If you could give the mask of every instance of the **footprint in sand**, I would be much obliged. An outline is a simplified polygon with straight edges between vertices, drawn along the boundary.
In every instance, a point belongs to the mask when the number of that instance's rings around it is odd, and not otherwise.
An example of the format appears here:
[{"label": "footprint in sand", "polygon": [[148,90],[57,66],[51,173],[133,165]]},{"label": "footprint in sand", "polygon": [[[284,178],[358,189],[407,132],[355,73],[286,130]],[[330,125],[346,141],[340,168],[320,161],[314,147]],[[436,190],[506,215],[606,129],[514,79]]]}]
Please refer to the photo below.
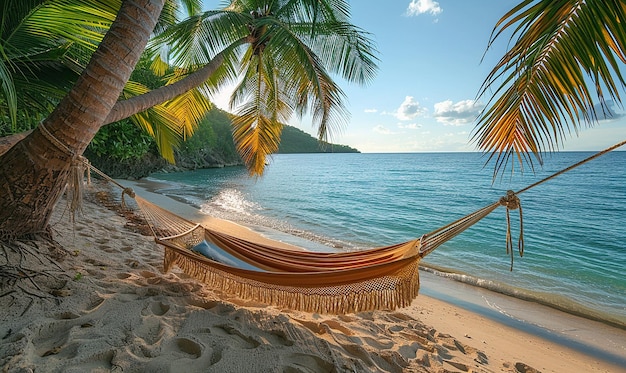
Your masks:
[{"label": "footprint in sand", "polygon": [[61,320],[42,325],[39,329],[36,337],[31,341],[36,354],[41,357],[46,357],[54,355],[58,358],[67,358],[69,359],[75,357],[77,352],[77,343],[66,344],[68,343],[70,331],[74,323],[64,318],[64,314],[59,315]]},{"label": "footprint in sand", "polygon": [[234,342],[237,347],[244,349],[253,349],[258,347],[261,343],[253,338],[245,335],[240,331],[234,327],[230,325],[224,324],[216,325],[211,329],[212,334],[226,336],[230,338]]},{"label": "footprint in sand", "polygon": [[394,345],[394,341],[381,337],[379,339],[375,339],[370,337],[363,337],[362,340],[370,346],[377,350],[386,350],[391,349]]},{"label": "footprint in sand", "polygon": [[348,336],[350,336],[354,335],[353,331],[339,323],[339,322],[332,320],[328,320],[320,324],[325,325],[332,329],[339,331],[344,334]]},{"label": "footprint in sand", "polygon": [[150,346],[159,345],[165,333],[163,323],[160,318],[153,316],[149,316],[142,319],[141,325],[137,326],[134,331],[137,338],[139,338],[144,341],[146,345],[143,352],[151,350],[147,347]]},{"label": "footprint in sand", "polygon": [[414,342],[412,343],[403,345],[398,347],[397,351],[401,355],[407,360],[411,359],[415,359],[417,357],[417,353],[421,348],[420,344],[418,342]]},{"label": "footprint in sand", "polygon": [[213,300],[207,300],[200,298],[192,297],[194,298],[192,298],[188,300],[188,304],[197,307],[207,310],[213,309],[213,308],[217,307],[220,303],[220,302]]},{"label": "footprint in sand", "polygon": [[62,320],[66,320],[75,319],[80,317],[81,316],[71,311],[68,311],[61,313],[54,316],[55,319]]},{"label": "footprint in sand", "polygon": [[327,332],[327,325],[325,325],[321,323],[311,321],[295,319],[295,317],[293,320],[299,323],[314,333],[319,335],[324,334]]},{"label": "footprint in sand", "polygon": [[284,373],[294,373],[313,372],[318,373],[335,371],[336,369],[332,363],[324,360],[318,356],[300,353],[296,353],[285,357],[285,362],[287,365],[283,366],[281,371]]},{"label": "footprint in sand", "polygon": [[89,302],[85,309],[85,313],[90,313],[96,310],[104,303],[105,299],[97,295],[92,295],[92,297]]},{"label": "footprint in sand", "polygon": [[272,337],[273,337],[269,344],[275,346],[275,345],[292,346],[294,345],[294,341],[288,338],[287,334],[282,330],[270,330],[269,332]]},{"label": "footprint in sand", "polygon": [[101,245],[106,246],[109,244],[110,244],[110,238],[100,238],[96,240],[95,241],[95,242]]},{"label": "footprint in sand", "polygon": [[357,358],[363,362],[370,367],[375,365],[372,359],[371,360],[371,355],[366,349],[361,346],[357,344],[339,344],[344,349],[347,354]]},{"label": "footprint in sand", "polygon": [[104,251],[104,252],[112,254],[118,252],[118,250],[110,246],[104,246],[100,248]]},{"label": "footprint in sand", "polygon": [[515,365],[516,372],[521,373],[541,373],[540,371],[527,365],[526,364],[521,362],[517,362]]},{"label": "footprint in sand", "polygon": [[450,360],[444,360],[442,361],[446,364],[448,364],[462,372],[470,372],[471,370],[470,371],[471,368],[467,366],[467,365],[463,363]]},{"label": "footprint in sand", "polygon": [[122,273],[117,273],[116,276],[119,279],[123,280],[128,279],[133,276],[131,273],[121,272]]},{"label": "footprint in sand", "polygon": [[202,355],[202,346],[197,342],[188,338],[177,338],[175,341],[175,346],[182,352],[190,356],[188,358],[197,359]]},{"label": "footprint in sand", "polygon": [[145,316],[151,314],[155,315],[156,316],[162,316],[170,310],[170,305],[159,301],[155,302],[152,302],[148,307],[144,308],[141,312],[141,314]]}]

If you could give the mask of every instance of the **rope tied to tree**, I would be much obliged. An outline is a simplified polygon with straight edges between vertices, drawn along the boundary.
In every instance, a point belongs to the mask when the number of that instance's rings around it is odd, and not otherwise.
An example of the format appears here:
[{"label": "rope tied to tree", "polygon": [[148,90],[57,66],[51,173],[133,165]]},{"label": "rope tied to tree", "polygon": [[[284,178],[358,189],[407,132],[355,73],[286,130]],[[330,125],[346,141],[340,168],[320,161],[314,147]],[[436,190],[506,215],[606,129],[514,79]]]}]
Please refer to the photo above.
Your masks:
[{"label": "rope tied to tree", "polygon": [[121,204],[122,208],[127,209],[124,196],[127,195],[133,199],[137,196],[134,191],[131,187],[125,187],[115,180],[95,167],[84,157],[84,163],[89,169],[93,171],[107,181],[114,184],[119,187],[122,191],[121,196]]},{"label": "rope tied to tree", "polygon": [[70,167],[70,172],[67,184],[67,191],[71,192],[71,197],[69,202],[69,206],[71,214],[71,220],[74,221],[76,211],[82,210],[83,190],[85,175],[87,173],[87,182],[90,183],[90,163],[85,157],[77,153],[53,135],[45,126],[43,120],[38,126],[42,135],[60,150],[71,158]]},{"label": "rope tied to tree", "polygon": [[512,237],[511,228],[510,210],[519,210],[520,223],[518,243],[518,251],[521,258],[523,255],[524,250],[523,229],[523,217],[521,201],[513,190],[508,190],[506,196],[501,197],[499,201],[499,205],[506,207],[506,219],[507,223],[506,242],[506,248],[507,254],[510,254],[511,262],[510,270],[512,271],[514,258]]}]

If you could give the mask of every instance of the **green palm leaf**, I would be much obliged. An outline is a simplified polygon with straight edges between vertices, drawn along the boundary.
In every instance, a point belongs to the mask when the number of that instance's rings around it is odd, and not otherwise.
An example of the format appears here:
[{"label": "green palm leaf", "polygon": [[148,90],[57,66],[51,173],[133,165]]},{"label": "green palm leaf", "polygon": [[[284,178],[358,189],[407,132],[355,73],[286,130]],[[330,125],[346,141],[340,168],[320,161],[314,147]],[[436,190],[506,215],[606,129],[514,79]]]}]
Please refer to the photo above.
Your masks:
[{"label": "green palm leaf", "polygon": [[[300,116],[311,114],[321,140],[326,140],[327,136],[345,122],[349,115],[345,107],[345,95],[329,74],[338,74],[350,82],[365,84],[372,80],[376,72],[376,50],[365,32],[347,22],[349,15],[349,6],[346,1],[292,0],[269,1],[265,0],[240,0],[231,2],[226,8],[194,15],[165,31],[154,39],[150,50],[155,59],[159,59],[164,46],[168,47],[170,63],[191,69],[205,64],[218,54],[224,57],[224,62],[207,81],[205,89],[213,93],[226,84],[237,84],[231,99],[231,107],[236,109],[233,132],[235,141],[244,161],[253,174],[262,174],[268,156],[277,150],[283,123],[287,122],[294,113]],[[155,62],[154,67],[162,66],[160,62]]]},{"label": "green palm leaf", "polygon": [[599,118],[595,105],[598,101],[604,109],[606,96],[620,102],[620,92],[625,82],[620,70],[625,60],[626,35],[624,25],[626,21],[626,3],[622,1],[525,0],[501,18],[494,30],[491,43],[511,28],[513,44],[492,70],[481,87],[479,96],[484,96],[493,91],[493,95],[479,119],[473,138],[479,148],[496,157],[496,173],[516,158],[522,168],[525,163],[533,167],[533,162],[528,153],[532,153],[541,164],[543,152],[556,150],[567,136],[578,132],[582,124],[593,125]]},{"label": "green palm leaf", "polygon": [[[54,0],[50,1],[24,0],[3,3],[2,22],[0,26],[0,74],[3,96],[0,100],[0,114],[8,113],[14,132],[19,110],[20,123],[32,116],[30,127],[34,125],[53,108],[72,86],[114,19],[121,4],[121,0]],[[170,162],[174,161],[173,150],[185,137],[190,135],[200,119],[209,108],[208,100],[196,90],[131,118],[134,122],[155,138],[161,154]],[[188,12],[197,12],[203,3],[199,0],[167,1],[156,29],[164,30],[177,22],[181,5]],[[129,98],[145,93],[149,90],[141,84],[130,82],[122,97]]]}]

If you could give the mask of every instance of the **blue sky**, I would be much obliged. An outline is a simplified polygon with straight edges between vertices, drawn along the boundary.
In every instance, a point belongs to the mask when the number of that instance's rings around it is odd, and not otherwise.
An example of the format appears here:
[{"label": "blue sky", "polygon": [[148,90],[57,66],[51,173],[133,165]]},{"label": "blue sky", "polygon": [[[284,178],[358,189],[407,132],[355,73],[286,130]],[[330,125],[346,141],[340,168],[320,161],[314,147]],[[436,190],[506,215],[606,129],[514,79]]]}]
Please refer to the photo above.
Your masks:
[{"label": "blue sky", "polygon": [[[511,0],[392,0],[383,2],[372,0],[350,1],[352,12],[352,23],[370,33],[379,51],[379,71],[374,81],[366,87],[349,84],[337,79],[348,98],[347,107],[352,116],[340,131],[333,132],[331,142],[349,145],[363,152],[416,152],[477,151],[470,138],[475,125],[474,119],[486,100],[476,101],[478,91],[484,79],[505,50],[507,39],[503,39],[485,54],[486,46],[493,28],[499,18],[519,2]],[[597,150],[605,148],[626,137],[626,123],[622,120],[603,121],[592,129],[584,129],[563,143],[562,150]],[[316,130],[306,116],[302,121],[295,118],[289,123],[315,136]],[[211,99],[221,108],[228,111],[228,90]],[[204,0],[205,9],[217,9],[223,4],[223,0]]]}]

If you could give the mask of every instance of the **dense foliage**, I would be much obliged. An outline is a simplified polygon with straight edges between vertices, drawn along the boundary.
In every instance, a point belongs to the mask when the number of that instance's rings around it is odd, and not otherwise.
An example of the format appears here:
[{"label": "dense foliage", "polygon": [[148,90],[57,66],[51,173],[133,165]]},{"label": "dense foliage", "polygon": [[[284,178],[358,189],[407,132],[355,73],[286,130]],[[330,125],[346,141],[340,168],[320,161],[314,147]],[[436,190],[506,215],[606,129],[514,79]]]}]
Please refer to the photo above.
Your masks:
[{"label": "dense foliage", "polygon": [[176,155],[176,165],[183,168],[190,169],[220,166],[237,165],[243,164],[237,151],[232,136],[232,123],[230,114],[218,109],[213,109],[207,115],[196,130],[193,135],[182,144]]},{"label": "dense foliage", "polygon": [[[154,140],[129,121],[121,121],[102,128],[91,143],[85,154],[95,166],[112,177],[121,178],[139,178],[147,176],[152,172],[163,169],[180,170],[241,165],[242,161],[236,150],[232,135],[232,116],[226,112],[214,108],[207,115],[191,137],[185,140],[175,154],[176,165],[169,165],[159,156]],[[280,146],[277,153],[322,153],[326,152],[343,153],[348,152],[355,153],[360,151],[348,146],[320,142],[310,135],[292,126],[284,126]]]}]

